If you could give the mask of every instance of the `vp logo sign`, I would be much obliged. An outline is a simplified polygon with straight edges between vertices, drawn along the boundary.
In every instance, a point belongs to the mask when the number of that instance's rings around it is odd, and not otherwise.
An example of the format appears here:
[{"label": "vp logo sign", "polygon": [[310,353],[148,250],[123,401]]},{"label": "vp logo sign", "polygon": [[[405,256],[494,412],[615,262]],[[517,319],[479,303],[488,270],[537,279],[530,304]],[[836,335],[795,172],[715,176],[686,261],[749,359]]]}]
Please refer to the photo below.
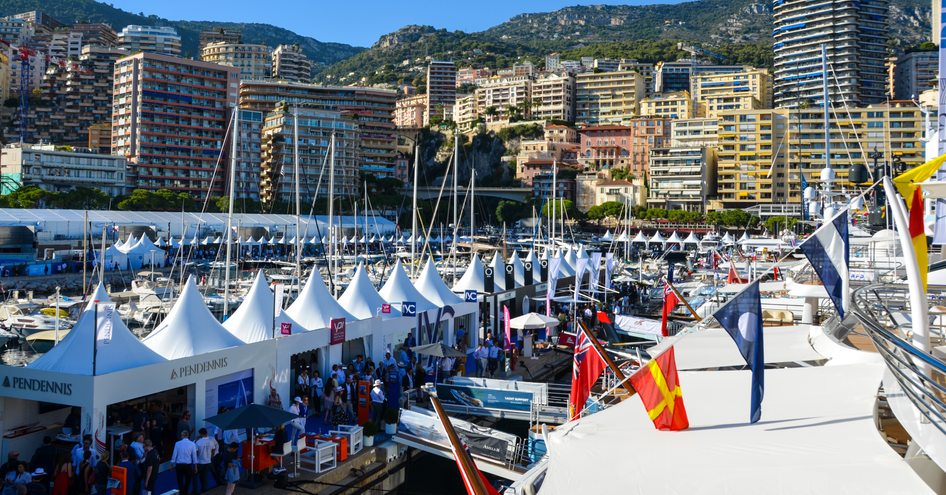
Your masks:
[{"label": "vp logo sign", "polygon": [[478,297],[478,293],[477,290],[466,290],[465,293],[465,302],[477,302]]},{"label": "vp logo sign", "polygon": [[417,306],[416,302],[408,301],[402,302],[401,311],[403,316],[410,317],[416,316],[417,312]]}]

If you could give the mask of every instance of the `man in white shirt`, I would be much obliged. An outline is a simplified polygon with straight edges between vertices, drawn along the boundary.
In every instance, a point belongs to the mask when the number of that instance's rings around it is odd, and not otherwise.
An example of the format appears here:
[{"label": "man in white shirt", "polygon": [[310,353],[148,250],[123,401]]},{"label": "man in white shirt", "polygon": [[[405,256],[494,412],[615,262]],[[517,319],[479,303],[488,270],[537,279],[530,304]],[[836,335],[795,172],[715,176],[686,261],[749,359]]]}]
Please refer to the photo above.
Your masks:
[{"label": "man in white shirt", "polygon": [[396,366],[396,362],[393,358],[390,351],[386,351],[384,360],[382,362],[385,372],[389,366]]},{"label": "man in white shirt", "polygon": [[205,492],[209,489],[207,476],[211,471],[212,460],[214,455],[218,452],[219,448],[217,441],[212,437],[210,437],[207,428],[201,428],[199,431],[200,437],[195,444],[197,451],[197,483],[194,485],[198,488],[195,492],[199,494]]},{"label": "man in white shirt", "polygon": [[382,380],[375,380],[374,385],[370,393],[373,420],[376,425],[380,425],[382,415],[386,401],[386,398],[382,388],[383,384]]},{"label": "man in white shirt", "polygon": [[175,466],[176,478],[180,495],[189,495],[191,486],[197,469],[197,449],[196,444],[189,439],[189,431],[185,430],[181,432],[180,440],[175,443],[170,461]]},{"label": "man in white shirt", "polygon": [[[291,421],[290,426],[291,430],[288,435],[289,440],[294,444],[304,429],[305,419],[297,417]],[[302,402],[301,397],[297,396],[293,399],[293,403],[287,411],[297,416],[301,416],[301,410],[300,406]]]},{"label": "man in white shirt", "polygon": [[76,444],[71,451],[71,455],[73,464],[73,468],[78,476],[81,462],[83,459],[83,452],[88,449],[91,453],[90,464],[94,467],[98,462],[99,456],[97,450],[92,448],[92,436],[88,434],[83,436],[83,440],[81,444]]}]

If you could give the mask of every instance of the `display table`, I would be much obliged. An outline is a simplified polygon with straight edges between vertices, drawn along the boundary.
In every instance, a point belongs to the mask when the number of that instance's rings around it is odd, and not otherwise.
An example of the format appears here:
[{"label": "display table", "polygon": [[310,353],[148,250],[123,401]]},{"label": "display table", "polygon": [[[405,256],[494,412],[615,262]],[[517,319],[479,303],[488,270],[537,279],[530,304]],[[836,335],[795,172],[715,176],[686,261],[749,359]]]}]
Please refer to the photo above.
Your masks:
[{"label": "display table", "polygon": [[338,449],[338,444],[330,441],[322,440],[312,437],[306,439],[306,448],[299,453],[298,466],[299,470],[306,471],[317,474],[325,472],[335,468],[337,464],[336,454]]},{"label": "display table", "polygon": [[349,441],[347,437],[331,433],[328,435],[314,435],[309,438],[331,442],[337,444],[337,451],[336,455],[339,462],[343,462],[346,461],[349,455]]},{"label": "display table", "polygon": [[348,451],[349,455],[353,456],[358,453],[363,449],[363,427],[356,425],[338,425],[339,430],[328,431],[330,435],[335,435],[348,440]]},{"label": "display table", "polygon": [[271,443],[258,443],[253,446],[252,451],[250,448],[250,442],[244,442],[242,446],[242,462],[245,469],[251,472],[259,472],[271,468],[277,464],[277,461],[271,457]]}]

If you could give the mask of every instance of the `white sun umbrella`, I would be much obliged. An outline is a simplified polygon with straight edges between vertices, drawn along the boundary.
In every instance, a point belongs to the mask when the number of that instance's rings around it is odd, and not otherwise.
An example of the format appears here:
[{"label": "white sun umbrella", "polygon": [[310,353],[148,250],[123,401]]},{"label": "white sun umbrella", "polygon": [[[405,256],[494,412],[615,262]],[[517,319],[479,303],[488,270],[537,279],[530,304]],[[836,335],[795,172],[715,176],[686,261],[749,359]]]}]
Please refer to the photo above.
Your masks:
[{"label": "white sun umbrella", "polygon": [[510,319],[510,327],[517,329],[543,329],[547,327],[556,327],[559,323],[558,319],[532,312]]},{"label": "white sun umbrella", "polygon": [[631,242],[633,243],[648,244],[648,240],[642,230],[637,233]]},{"label": "white sun umbrella", "polygon": [[735,241],[732,235],[728,232],[726,232],[721,240],[722,244],[727,245],[731,245],[735,243]]},{"label": "white sun umbrella", "polygon": [[600,237],[600,241],[603,241],[608,242],[613,240],[612,232],[608,229],[604,235]]},{"label": "white sun umbrella", "polygon": [[654,235],[650,238],[648,242],[651,243],[660,243],[662,246],[666,242],[662,235],[661,235],[659,231],[656,231]]},{"label": "white sun umbrella", "polygon": [[683,241],[684,246],[685,245],[689,244],[698,245],[700,241],[700,239],[695,233],[691,231],[688,235]]}]

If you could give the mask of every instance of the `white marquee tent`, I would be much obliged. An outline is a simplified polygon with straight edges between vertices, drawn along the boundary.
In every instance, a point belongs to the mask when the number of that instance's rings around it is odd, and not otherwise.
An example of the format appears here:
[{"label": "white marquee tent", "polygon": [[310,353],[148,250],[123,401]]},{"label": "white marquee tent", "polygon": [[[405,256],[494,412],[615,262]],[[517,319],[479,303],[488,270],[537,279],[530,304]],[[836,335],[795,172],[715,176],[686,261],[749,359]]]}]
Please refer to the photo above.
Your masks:
[{"label": "white marquee tent", "polygon": [[359,264],[353,277],[345,292],[337,299],[340,305],[358,319],[365,319],[380,316],[384,319],[402,316],[399,308],[392,307],[389,314],[381,314],[382,305],[387,303],[374,287],[368,277],[363,265]]},{"label": "white marquee tent", "polygon": [[306,330],[283,311],[275,317],[275,299],[274,294],[268,286],[264,272],[260,269],[249,291],[240,306],[223,323],[224,328],[245,343],[251,343],[281,336],[282,324],[288,324],[290,332],[297,333]]}]

